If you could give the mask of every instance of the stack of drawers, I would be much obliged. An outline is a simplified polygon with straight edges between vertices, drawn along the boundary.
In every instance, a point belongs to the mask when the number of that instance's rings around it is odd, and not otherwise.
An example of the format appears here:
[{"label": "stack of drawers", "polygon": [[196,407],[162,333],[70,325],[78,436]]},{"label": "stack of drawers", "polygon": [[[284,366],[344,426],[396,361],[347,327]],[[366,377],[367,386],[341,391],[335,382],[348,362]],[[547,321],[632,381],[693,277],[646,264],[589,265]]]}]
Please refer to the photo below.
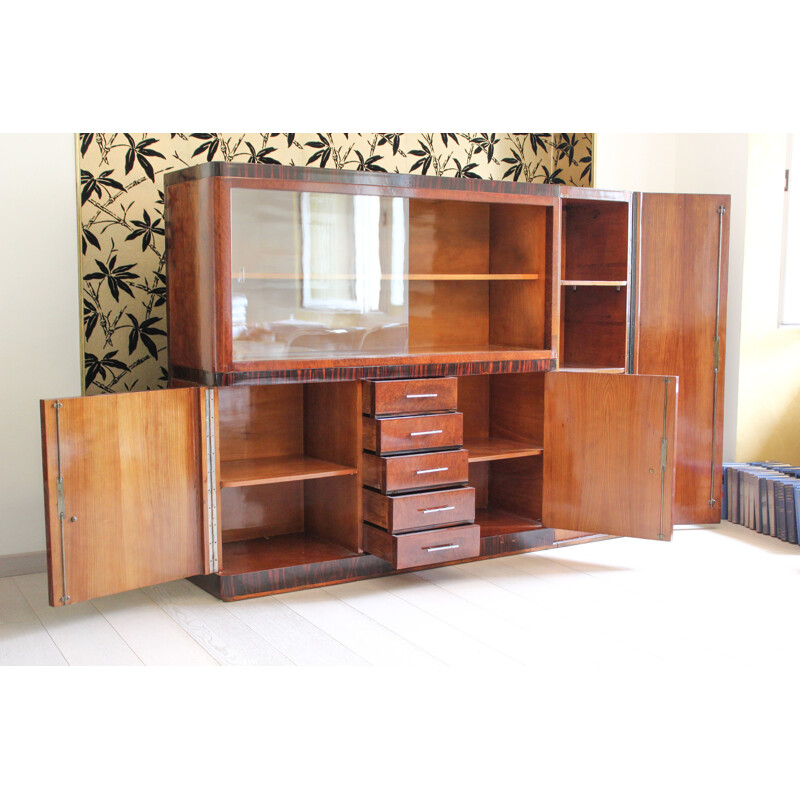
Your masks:
[{"label": "stack of drawers", "polygon": [[463,415],[457,412],[457,378],[365,381],[363,389],[363,471],[364,549],[401,569],[477,557],[480,552],[480,528],[475,523],[475,489],[468,486],[468,453],[463,448]]}]

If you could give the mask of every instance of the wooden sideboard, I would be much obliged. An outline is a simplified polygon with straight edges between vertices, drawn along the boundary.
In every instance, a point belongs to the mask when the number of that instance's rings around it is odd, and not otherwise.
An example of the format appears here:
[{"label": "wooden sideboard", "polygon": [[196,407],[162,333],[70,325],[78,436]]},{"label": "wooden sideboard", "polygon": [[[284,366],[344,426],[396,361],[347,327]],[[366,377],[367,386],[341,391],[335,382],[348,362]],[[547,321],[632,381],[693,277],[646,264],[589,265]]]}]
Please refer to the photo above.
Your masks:
[{"label": "wooden sideboard", "polygon": [[646,195],[555,186],[213,162],[165,175],[170,388],[161,391],[41,401],[50,602],[61,605],[186,576],[224,601],[551,547],[604,535],[669,540],[674,523],[719,521],[724,334],[729,198],[720,196]]}]

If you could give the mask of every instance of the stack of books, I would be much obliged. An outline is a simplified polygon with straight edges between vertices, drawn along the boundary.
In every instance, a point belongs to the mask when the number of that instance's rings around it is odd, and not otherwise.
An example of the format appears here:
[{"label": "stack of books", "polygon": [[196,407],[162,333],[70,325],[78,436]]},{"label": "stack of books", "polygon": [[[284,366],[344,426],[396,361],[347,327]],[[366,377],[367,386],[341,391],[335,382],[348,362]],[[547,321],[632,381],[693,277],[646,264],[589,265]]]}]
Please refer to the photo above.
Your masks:
[{"label": "stack of books", "polygon": [[800,542],[800,467],[778,462],[748,462],[744,463],[723,463],[723,475],[721,517],[731,522],[745,526],[760,533],[794,544]]}]

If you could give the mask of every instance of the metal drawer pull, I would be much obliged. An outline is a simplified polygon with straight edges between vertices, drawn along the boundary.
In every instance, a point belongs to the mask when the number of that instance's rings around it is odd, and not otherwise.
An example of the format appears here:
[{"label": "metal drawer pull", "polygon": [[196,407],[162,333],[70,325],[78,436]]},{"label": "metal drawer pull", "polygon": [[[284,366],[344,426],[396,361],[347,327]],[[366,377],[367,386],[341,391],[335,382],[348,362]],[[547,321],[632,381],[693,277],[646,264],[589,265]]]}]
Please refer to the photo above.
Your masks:
[{"label": "metal drawer pull", "polygon": [[439,468],[435,468],[418,470],[414,473],[417,475],[434,473],[447,471],[450,469],[446,467],[441,467]]},{"label": "metal drawer pull", "polygon": [[430,431],[410,432],[410,436],[416,436],[427,435],[440,434],[444,431],[440,430],[428,430]]},{"label": "metal drawer pull", "polygon": [[422,512],[424,514],[439,512],[444,511],[455,510],[455,506],[443,506],[439,507],[427,509],[423,509]]},{"label": "metal drawer pull", "polygon": [[438,397],[438,393],[434,393],[432,394],[407,394],[406,399],[430,398],[434,398]]},{"label": "metal drawer pull", "polygon": [[456,544],[447,544],[447,545],[424,548],[428,552],[432,552],[451,549],[458,549],[460,545]]}]

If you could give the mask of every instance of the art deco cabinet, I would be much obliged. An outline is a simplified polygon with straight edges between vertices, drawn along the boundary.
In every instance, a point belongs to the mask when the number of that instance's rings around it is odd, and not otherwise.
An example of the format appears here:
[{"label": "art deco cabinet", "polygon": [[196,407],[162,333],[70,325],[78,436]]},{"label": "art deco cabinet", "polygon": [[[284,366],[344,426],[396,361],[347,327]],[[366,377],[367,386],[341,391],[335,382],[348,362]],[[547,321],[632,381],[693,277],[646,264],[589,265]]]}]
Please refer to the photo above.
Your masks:
[{"label": "art deco cabinet", "polygon": [[543,548],[609,535],[669,540],[674,523],[719,521],[727,197],[644,195],[552,186],[210,162],[165,176],[170,388],[160,391],[41,401],[51,604],[60,605],[186,576],[225,601]]}]

